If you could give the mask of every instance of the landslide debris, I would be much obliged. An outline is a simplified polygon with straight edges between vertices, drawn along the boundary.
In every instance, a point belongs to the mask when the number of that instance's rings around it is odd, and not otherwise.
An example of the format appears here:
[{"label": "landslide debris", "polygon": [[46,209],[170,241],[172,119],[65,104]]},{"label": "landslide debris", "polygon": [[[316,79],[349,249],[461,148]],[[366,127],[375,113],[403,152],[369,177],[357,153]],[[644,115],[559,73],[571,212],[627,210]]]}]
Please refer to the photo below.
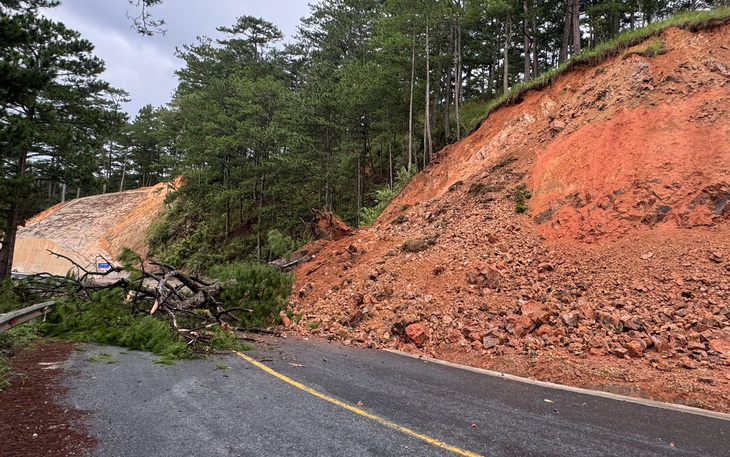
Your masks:
[{"label": "landslide debris", "polygon": [[660,36],[665,52],[652,56],[630,51],[595,68],[584,68],[565,75],[543,91],[527,93],[521,104],[496,110],[473,135],[440,151],[436,163],[415,178],[383,213],[374,226],[318,247],[314,260],[298,268],[291,310],[303,317],[290,325],[299,332],[339,339],[349,345],[397,349],[558,382],[730,411],[730,208],[730,117],[730,78],[723,69],[730,60],[728,25],[697,33],[670,28]]}]

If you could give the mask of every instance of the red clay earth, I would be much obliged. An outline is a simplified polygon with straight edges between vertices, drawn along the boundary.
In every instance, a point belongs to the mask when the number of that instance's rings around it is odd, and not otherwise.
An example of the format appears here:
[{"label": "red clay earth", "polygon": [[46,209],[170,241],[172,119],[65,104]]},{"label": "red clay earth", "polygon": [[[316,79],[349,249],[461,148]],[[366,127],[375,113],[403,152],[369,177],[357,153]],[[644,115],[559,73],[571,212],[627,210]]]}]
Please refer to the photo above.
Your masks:
[{"label": "red clay earth", "polygon": [[60,399],[68,390],[60,386],[61,380],[69,374],[59,366],[67,359],[74,349],[74,344],[65,342],[42,342],[22,351],[11,360],[11,372],[15,373],[11,386],[0,393],[0,457],[60,456],[84,456],[90,454],[96,443],[95,439],[88,435],[84,429],[83,417],[88,413],[65,406]]},{"label": "red clay earth", "polygon": [[[674,28],[662,33],[663,55],[643,57],[647,42],[597,67],[572,71],[544,90],[528,92],[520,104],[497,110],[469,137],[442,150],[430,167],[415,178],[372,225],[336,242],[318,241],[305,248],[314,259],[298,268],[290,309],[303,317],[290,323],[294,331],[343,341],[347,345],[399,349],[458,362],[576,386],[601,389],[730,412],[730,147],[730,25],[694,33]],[[516,214],[515,196],[531,192],[526,214]]]}]

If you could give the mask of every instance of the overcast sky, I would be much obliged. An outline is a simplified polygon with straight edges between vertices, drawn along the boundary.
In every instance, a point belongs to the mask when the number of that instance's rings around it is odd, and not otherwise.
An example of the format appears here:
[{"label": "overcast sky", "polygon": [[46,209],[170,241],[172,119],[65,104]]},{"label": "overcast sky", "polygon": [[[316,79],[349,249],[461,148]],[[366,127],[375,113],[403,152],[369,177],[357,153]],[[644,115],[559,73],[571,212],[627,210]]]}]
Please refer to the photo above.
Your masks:
[{"label": "overcast sky", "polygon": [[79,32],[96,46],[96,54],[106,62],[106,71],[102,77],[114,86],[130,92],[131,101],[122,107],[133,117],[142,106],[149,104],[159,106],[167,103],[178,81],[173,72],[180,67],[182,61],[174,56],[175,47],[196,42],[198,36],[218,37],[215,27],[232,25],[238,17],[245,15],[261,17],[277,25],[289,40],[294,33],[301,17],[308,15],[309,9],[307,0],[165,0],[163,4],[153,8],[151,12],[155,18],[165,18],[167,35],[141,36],[131,29],[132,22],[127,17],[127,12],[137,15],[138,11],[126,0],[62,0],[60,7],[43,12],[48,16]]}]

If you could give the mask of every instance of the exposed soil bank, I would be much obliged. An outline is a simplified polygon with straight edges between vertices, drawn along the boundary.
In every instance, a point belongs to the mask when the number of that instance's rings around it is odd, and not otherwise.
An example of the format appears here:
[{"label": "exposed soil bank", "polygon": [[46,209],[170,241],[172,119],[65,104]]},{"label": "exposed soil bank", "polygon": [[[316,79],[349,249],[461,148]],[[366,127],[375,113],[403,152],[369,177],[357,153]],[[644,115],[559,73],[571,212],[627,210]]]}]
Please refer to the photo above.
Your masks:
[{"label": "exposed soil bank", "polygon": [[[694,33],[671,28],[662,35],[665,53],[652,57],[640,56],[642,45],[596,68],[584,68],[564,76],[546,90],[528,93],[521,104],[497,110],[473,135],[441,151],[434,164],[415,178],[373,225],[339,241],[315,243],[307,248],[316,259],[298,268],[291,309],[303,318],[290,324],[295,330],[340,339],[347,344],[398,349],[556,382],[635,394],[730,412],[730,128],[730,26]],[[525,214],[515,212],[523,198]]]}]

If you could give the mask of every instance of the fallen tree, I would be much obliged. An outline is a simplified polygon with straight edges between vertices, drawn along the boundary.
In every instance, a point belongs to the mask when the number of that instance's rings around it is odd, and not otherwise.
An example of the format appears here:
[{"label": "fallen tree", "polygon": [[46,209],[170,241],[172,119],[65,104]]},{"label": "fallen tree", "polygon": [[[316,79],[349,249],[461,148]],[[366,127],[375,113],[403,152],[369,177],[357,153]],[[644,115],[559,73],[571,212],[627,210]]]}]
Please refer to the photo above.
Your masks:
[{"label": "fallen tree", "polygon": [[209,279],[188,273],[172,265],[151,260],[145,261],[132,251],[125,250],[116,264],[105,260],[111,267],[103,271],[91,271],[70,258],[56,252],[48,251],[50,255],[67,260],[73,267],[70,274],[64,277],[52,276],[44,273],[27,278],[24,286],[37,296],[46,299],[64,296],[72,301],[91,302],[101,292],[122,290],[124,298],[123,303],[133,315],[150,315],[168,323],[190,348],[195,349],[202,343],[209,343],[211,338],[215,336],[214,328],[230,331],[239,329],[249,331],[265,323],[273,323],[285,305],[292,278],[264,265],[244,264],[220,267],[216,272],[219,279]]}]

